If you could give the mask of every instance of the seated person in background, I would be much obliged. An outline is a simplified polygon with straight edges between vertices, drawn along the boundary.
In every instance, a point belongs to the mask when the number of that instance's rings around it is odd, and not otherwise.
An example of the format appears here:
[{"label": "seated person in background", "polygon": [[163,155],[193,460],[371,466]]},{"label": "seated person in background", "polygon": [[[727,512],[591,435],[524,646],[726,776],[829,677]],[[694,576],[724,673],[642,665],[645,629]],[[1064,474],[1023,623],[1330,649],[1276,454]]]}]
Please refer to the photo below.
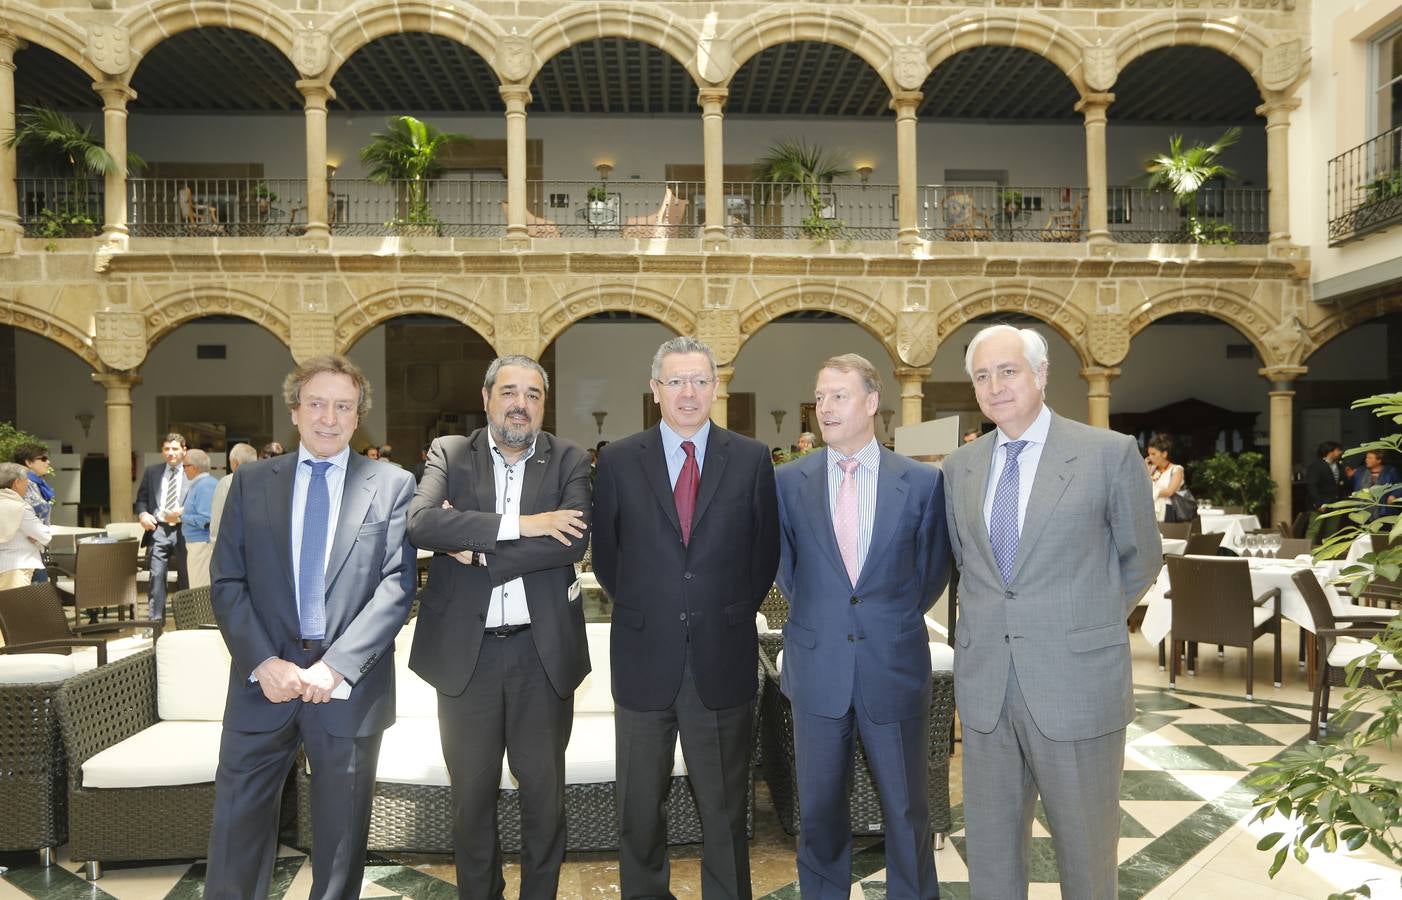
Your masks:
[{"label": "seated person in background", "polygon": [[41,522],[24,496],[28,489],[29,480],[26,468],[18,463],[0,463],[0,591],[30,585],[34,570],[43,568],[42,549],[48,545],[51,537],[49,526]]},{"label": "seated person in background", "polygon": [[[1365,454],[1364,465],[1354,472],[1352,488],[1355,492],[1379,485],[1398,485],[1402,480],[1396,467],[1385,463],[1383,453],[1379,451],[1369,451]],[[1402,501],[1402,489],[1385,494],[1381,502],[1388,504],[1396,504]],[[1388,510],[1380,506],[1373,510],[1371,518],[1376,519],[1388,514]]]},{"label": "seated person in background", "polygon": [[184,475],[190,481],[180,517],[180,527],[186,548],[186,561],[189,587],[209,586],[210,582],[210,562],[213,546],[210,534],[214,494],[218,483],[210,473],[210,459],[205,451],[198,449],[187,450],[183,464]]}]

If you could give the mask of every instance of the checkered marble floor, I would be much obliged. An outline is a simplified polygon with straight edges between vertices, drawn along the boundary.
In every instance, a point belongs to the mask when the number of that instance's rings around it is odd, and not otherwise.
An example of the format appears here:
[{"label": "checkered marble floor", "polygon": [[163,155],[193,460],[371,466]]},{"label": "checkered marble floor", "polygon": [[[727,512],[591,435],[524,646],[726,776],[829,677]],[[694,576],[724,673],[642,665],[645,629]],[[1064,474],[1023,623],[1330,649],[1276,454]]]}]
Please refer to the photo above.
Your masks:
[{"label": "checkered marble floor", "polygon": [[[1327,877],[1288,868],[1277,885],[1263,885],[1268,858],[1253,848],[1257,838],[1246,826],[1254,791],[1243,782],[1253,764],[1272,758],[1305,739],[1309,707],[1299,703],[1247,701],[1239,696],[1149,686],[1136,689],[1137,718],[1129,730],[1121,798],[1120,897],[1210,897],[1317,898],[1366,877],[1387,876],[1389,871],[1364,858],[1345,860],[1345,870]],[[71,862],[44,870],[31,854],[0,855],[0,864],[13,867],[0,881],[0,900],[29,896],[43,900],[197,898],[202,895],[203,862],[108,867],[102,880],[88,885]],[[451,860],[444,857],[370,855],[362,897],[403,897],[423,900],[456,897]],[[767,900],[797,900],[799,893],[791,875],[792,840],[769,827],[755,843],[757,893]],[[561,886],[560,897],[617,896],[616,864],[605,854],[571,854]],[[954,809],[955,829],[936,857],[943,898],[969,897],[961,808]],[[853,899],[885,900],[883,844],[869,839],[859,842],[854,858]],[[1034,833],[1031,897],[1059,898],[1058,871],[1045,818],[1039,805]],[[303,853],[285,847],[275,871],[271,900],[302,900],[310,890],[310,867]],[[674,890],[679,898],[698,897],[694,848],[674,849]],[[782,860],[778,888],[772,873],[760,884],[761,858]],[[1374,896],[1396,897],[1396,873]],[[508,869],[508,897],[516,891],[514,865]],[[758,815],[774,817],[765,797],[761,798]]]}]

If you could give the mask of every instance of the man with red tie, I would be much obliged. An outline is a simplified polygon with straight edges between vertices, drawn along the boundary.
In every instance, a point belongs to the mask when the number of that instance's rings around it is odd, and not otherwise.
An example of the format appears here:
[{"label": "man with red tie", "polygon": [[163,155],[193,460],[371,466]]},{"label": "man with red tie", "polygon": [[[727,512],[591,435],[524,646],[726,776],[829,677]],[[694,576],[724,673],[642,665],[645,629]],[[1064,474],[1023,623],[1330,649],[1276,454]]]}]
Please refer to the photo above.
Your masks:
[{"label": "man with red tie", "polygon": [[652,362],[651,387],[663,421],[655,427],[609,444],[599,454],[594,499],[593,563],[596,576],[613,601],[610,656],[615,705],[617,796],[620,824],[620,884],[623,898],[672,897],[662,817],[678,735],[700,814],[703,834],[702,895],[707,898],[751,898],[746,819],[753,700],[757,689],[756,612],[773,581],[778,562],[778,524],[773,467],[765,445],[715,425],[708,419],[717,388],[715,360],[708,346],[692,337],[678,337],[661,344]]}]

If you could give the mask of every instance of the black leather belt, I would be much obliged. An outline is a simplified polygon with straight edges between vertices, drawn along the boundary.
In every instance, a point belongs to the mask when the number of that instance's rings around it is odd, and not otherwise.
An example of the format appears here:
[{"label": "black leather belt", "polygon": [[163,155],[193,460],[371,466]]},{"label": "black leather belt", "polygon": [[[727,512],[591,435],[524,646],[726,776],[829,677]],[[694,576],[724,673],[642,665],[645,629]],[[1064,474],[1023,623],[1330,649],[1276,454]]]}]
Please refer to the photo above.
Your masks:
[{"label": "black leather belt", "polygon": [[530,628],[530,623],[523,624],[506,625],[493,628],[486,628],[484,631],[485,635],[501,638],[509,637],[522,632]]},{"label": "black leather belt", "polygon": [[312,651],[321,649],[325,639],[308,639],[304,638],[300,640],[300,646],[303,651]]}]

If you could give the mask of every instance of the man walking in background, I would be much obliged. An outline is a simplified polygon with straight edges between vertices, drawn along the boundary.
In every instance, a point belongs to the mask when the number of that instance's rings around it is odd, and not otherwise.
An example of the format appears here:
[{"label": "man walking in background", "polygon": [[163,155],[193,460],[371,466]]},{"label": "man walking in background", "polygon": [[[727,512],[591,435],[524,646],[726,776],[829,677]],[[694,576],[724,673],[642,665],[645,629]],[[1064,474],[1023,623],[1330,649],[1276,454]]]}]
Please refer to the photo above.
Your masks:
[{"label": "man walking in background", "polygon": [[184,436],[177,433],[166,434],[161,448],[164,462],[150,465],[143,475],[134,504],[139,521],[146,533],[143,539],[147,555],[149,575],[148,590],[148,619],[162,622],[165,616],[169,569],[173,566],[177,572],[176,590],[189,587],[184,541],[180,527],[180,515],[189,485],[182,469],[187,446]]}]

